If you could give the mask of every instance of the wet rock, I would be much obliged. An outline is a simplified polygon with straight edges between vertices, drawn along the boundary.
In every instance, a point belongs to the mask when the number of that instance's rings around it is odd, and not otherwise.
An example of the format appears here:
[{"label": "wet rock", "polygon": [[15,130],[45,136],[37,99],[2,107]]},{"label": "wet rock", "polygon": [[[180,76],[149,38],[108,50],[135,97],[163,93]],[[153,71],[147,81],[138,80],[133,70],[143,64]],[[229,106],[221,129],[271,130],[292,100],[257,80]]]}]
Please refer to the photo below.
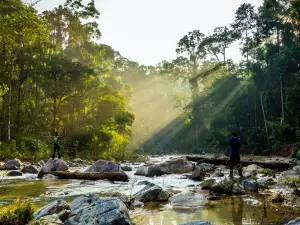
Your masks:
[{"label": "wet rock", "polygon": [[233,183],[234,182],[230,179],[225,178],[221,180],[212,185],[211,190],[212,190],[217,193],[223,193],[221,194],[231,193],[232,191]]},{"label": "wet rock", "polygon": [[171,201],[171,205],[175,208],[196,208],[204,206],[207,202],[206,198],[201,194],[199,193],[187,192],[185,193],[180,193],[173,196],[169,199]]},{"label": "wet rock", "polygon": [[199,167],[195,170],[194,170],[191,176],[191,178],[192,180],[203,181],[205,177],[206,173],[204,169],[203,171],[203,169]]},{"label": "wet rock", "polygon": [[45,163],[43,160],[39,161],[38,165],[39,164],[42,168],[45,164]]},{"label": "wet rock", "polygon": [[64,223],[60,220],[58,215],[56,214],[52,214],[54,215],[50,215],[36,219],[30,222],[28,225],[63,225]]},{"label": "wet rock", "polygon": [[117,164],[111,161],[101,160],[97,160],[94,164],[88,167],[85,171],[86,172],[123,172],[120,166]]},{"label": "wet rock", "polygon": [[19,169],[22,165],[22,162],[18,159],[15,159],[11,160],[7,160],[5,163],[0,169],[5,170],[3,169],[8,170],[15,170]]},{"label": "wet rock", "polygon": [[300,178],[300,174],[297,172],[293,170],[286,170],[288,171],[283,171],[279,176],[279,180],[281,180],[285,178]]},{"label": "wet rock", "polygon": [[127,165],[123,166],[121,166],[121,169],[124,171],[132,171],[132,167]]},{"label": "wet rock", "polygon": [[28,166],[24,167],[21,171],[23,173],[38,174],[39,171],[37,167],[33,165]]},{"label": "wet rock", "polygon": [[179,159],[169,160],[168,161],[158,164],[157,164],[161,170],[165,173],[171,174],[174,173],[187,173],[192,171],[194,167],[194,164],[186,159],[187,158],[177,158]]},{"label": "wet rock", "polygon": [[215,166],[211,164],[207,163],[199,163],[201,164],[197,165],[197,168],[201,168],[199,169],[206,172],[210,172],[215,170]]},{"label": "wet rock", "polygon": [[245,190],[247,191],[258,192],[259,186],[258,182],[252,179],[246,179],[242,181],[242,184]]},{"label": "wet rock", "polygon": [[216,181],[215,179],[208,179],[204,181],[201,183],[201,186],[204,191],[206,189],[207,190],[211,190],[213,185],[217,182]]},{"label": "wet rock", "polygon": [[161,176],[162,175],[166,173],[164,172],[156,165],[151,165],[153,166],[146,167],[142,167],[138,168],[136,172],[135,171],[135,175],[137,175],[149,177]]},{"label": "wet rock", "polygon": [[291,221],[285,225],[299,225],[300,223],[300,217],[296,219]]},{"label": "wet rock", "polygon": [[262,178],[258,178],[257,181],[260,187],[267,188],[270,186],[271,186],[275,184],[276,184],[276,182],[273,178],[269,177],[260,177]]},{"label": "wet rock", "polygon": [[52,171],[67,171],[68,169],[68,167],[65,161],[61,159],[49,159],[45,164],[41,170],[40,171],[38,175],[39,179],[40,178],[44,175]]},{"label": "wet rock", "polygon": [[116,193],[112,193],[108,196],[113,197],[119,198],[128,208],[130,206],[131,202],[130,198],[126,195],[118,192],[114,192]]},{"label": "wet rock", "polygon": [[225,176],[224,173],[218,171],[216,172],[211,176],[214,177],[224,177]]},{"label": "wet rock", "polygon": [[138,182],[137,185],[151,185],[153,186],[156,185],[146,180],[145,180]]},{"label": "wet rock", "polygon": [[213,224],[207,221],[192,221],[187,223],[181,224],[179,225],[213,225]]},{"label": "wet rock", "polygon": [[243,185],[239,184],[240,183],[235,183],[234,185],[233,183],[232,192],[234,194],[244,194],[245,193]]},{"label": "wet rock", "polygon": [[129,218],[128,211],[126,205],[122,201],[117,198],[101,198],[95,194],[88,194],[79,197],[73,200],[70,205],[71,209],[71,215],[69,219],[64,223],[67,225],[107,225],[111,224],[126,225],[133,225]]},{"label": "wet rock", "polygon": [[58,214],[61,213],[59,217],[63,221],[65,221],[70,215],[70,206],[63,200],[59,199],[52,202],[41,209],[35,212],[34,215],[37,219],[44,217],[48,215]]},{"label": "wet rock", "polygon": [[273,193],[269,198],[271,202],[276,203],[282,203],[284,200],[284,198],[282,194],[278,193]]},{"label": "wet rock", "polygon": [[170,193],[168,196],[167,192],[163,191],[161,187],[154,185],[148,185],[134,195],[133,198],[141,202],[158,201],[166,201],[170,197]]},{"label": "wet rock", "polygon": [[5,175],[10,176],[21,176],[24,174],[20,171],[16,170],[13,170],[9,172]]}]

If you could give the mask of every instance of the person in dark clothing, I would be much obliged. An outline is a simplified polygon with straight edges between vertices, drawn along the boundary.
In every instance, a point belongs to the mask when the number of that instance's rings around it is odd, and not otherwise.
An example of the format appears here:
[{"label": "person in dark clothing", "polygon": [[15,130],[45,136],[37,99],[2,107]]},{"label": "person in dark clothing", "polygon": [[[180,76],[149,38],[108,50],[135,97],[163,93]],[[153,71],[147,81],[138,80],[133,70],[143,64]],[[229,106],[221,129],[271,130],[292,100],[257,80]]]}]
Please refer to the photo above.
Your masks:
[{"label": "person in dark clothing", "polygon": [[48,133],[50,138],[53,139],[53,146],[54,144],[52,159],[53,157],[53,161],[55,158],[55,153],[57,152],[59,159],[61,159],[60,148],[60,144],[59,140],[63,138],[63,136],[59,136],[57,132],[55,132],[55,136],[51,136],[50,133]]},{"label": "person in dark clothing", "polygon": [[242,167],[240,159],[240,142],[241,142],[240,138],[237,137],[237,133],[233,131],[232,136],[230,139],[230,173],[230,177],[233,178],[233,168],[236,167],[238,168],[238,172],[241,178],[243,176],[242,173]]}]

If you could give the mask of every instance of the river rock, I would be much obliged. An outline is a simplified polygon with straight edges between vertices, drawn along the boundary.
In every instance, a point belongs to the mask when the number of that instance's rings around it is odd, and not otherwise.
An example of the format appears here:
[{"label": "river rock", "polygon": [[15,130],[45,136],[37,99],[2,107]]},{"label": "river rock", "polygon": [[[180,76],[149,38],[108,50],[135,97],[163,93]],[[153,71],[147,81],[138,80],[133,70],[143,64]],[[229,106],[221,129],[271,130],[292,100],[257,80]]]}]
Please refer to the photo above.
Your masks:
[{"label": "river rock", "polygon": [[200,167],[198,167],[198,168],[194,170],[191,176],[191,178],[192,180],[203,181],[205,177],[206,173],[204,169]]},{"label": "river rock", "polygon": [[41,170],[40,171],[38,175],[38,176],[40,179],[43,175],[48,173],[52,171],[67,171],[68,169],[68,167],[65,161],[61,159],[49,159],[45,164]]},{"label": "river rock", "polygon": [[15,170],[19,169],[22,165],[22,162],[18,159],[12,159],[14,160],[9,160],[5,162],[5,163],[0,169],[5,170]]},{"label": "river rock", "polygon": [[271,202],[276,203],[282,203],[284,200],[284,198],[282,194],[278,193],[273,193],[269,198]]},{"label": "river rock", "polygon": [[269,177],[261,177],[257,179],[257,181],[260,187],[267,188],[270,186],[274,185],[275,183],[276,185],[276,182],[273,178]]},{"label": "river rock", "polygon": [[28,223],[30,224],[27,225],[63,225],[64,223],[60,220],[58,215],[56,214],[52,214],[54,215],[48,215],[44,217],[42,217],[38,219],[36,219]]},{"label": "river rock", "polygon": [[211,190],[213,185],[217,182],[216,181],[215,179],[208,179],[204,181],[200,184],[202,189],[205,190]]},{"label": "river rock", "polygon": [[94,164],[88,167],[85,171],[86,172],[123,172],[119,165],[111,161],[101,160],[97,160]]},{"label": "river rock", "polygon": [[296,219],[291,221],[287,224],[285,225],[300,225],[300,217]]},{"label": "river rock", "polygon": [[187,192],[185,193],[181,193],[173,195],[169,200],[171,201],[171,205],[175,208],[196,208],[204,206],[207,202],[208,202],[204,196],[205,195],[203,195],[199,193]]},{"label": "river rock", "polygon": [[153,186],[156,185],[146,180],[142,180],[144,181],[140,181],[136,184],[139,185],[149,185]]},{"label": "river rock", "polygon": [[130,198],[126,195],[118,192],[113,192],[115,193],[112,193],[108,196],[111,197],[116,197],[120,199],[127,207],[129,207],[131,202]]},{"label": "river rock", "polygon": [[239,184],[240,183],[235,183],[234,185],[233,183],[232,189],[232,193],[235,194],[244,194],[245,193],[243,185]]},{"label": "river rock", "polygon": [[243,171],[246,173],[253,174],[251,173],[256,173],[256,174],[262,171],[264,169],[259,166],[255,164],[251,164],[246,167],[243,167]]},{"label": "river rock", "polygon": [[190,222],[185,223],[183,224],[179,224],[182,225],[214,225],[210,222],[206,221],[192,221]]},{"label": "river rock", "polygon": [[223,173],[219,171],[215,172],[212,176],[213,177],[224,177],[225,176],[224,173]]},{"label": "river rock", "polygon": [[133,198],[141,202],[158,201],[165,201],[169,199],[170,195],[170,194],[162,190],[162,188],[156,185],[148,185],[134,195]]},{"label": "river rock", "polygon": [[59,214],[60,214],[59,218],[63,221],[64,221],[69,218],[68,217],[70,214],[70,206],[64,200],[60,199],[56,200],[47,205],[34,213],[34,216],[38,219],[42,217],[44,217],[48,215]]},{"label": "river rock", "polygon": [[132,171],[132,167],[127,165],[123,165],[125,166],[121,166],[121,169],[124,171]]},{"label": "river rock", "polygon": [[5,175],[10,176],[22,176],[23,174],[21,171],[17,170],[13,170],[9,172]]},{"label": "river rock", "polygon": [[285,170],[287,171],[283,171],[279,176],[279,180],[281,180],[287,178],[300,178],[300,174],[297,172],[293,170]]},{"label": "river rock", "polygon": [[112,224],[125,225],[133,225],[129,218],[128,211],[125,205],[122,201],[117,198],[101,198],[95,194],[88,194],[79,197],[73,200],[70,205],[71,209],[71,215],[69,219],[64,223],[67,225],[108,225]]},{"label": "river rock", "polygon": [[246,179],[242,181],[242,184],[245,190],[247,191],[258,192],[259,186],[258,182],[256,180],[250,179]]},{"label": "river rock", "polygon": [[215,166],[213,164],[205,163],[199,163],[201,164],[197,165],[197,168],[199,168],[203,171],[208,172],[214,171],[215,170]]},{"label": "river rock", "polygon": [[21,171],[23,173],[38,174],[39,171],[37,167],[33,165],[28,166],[24,167]]},{"label": "river rock", "polygon": [[162,171],[161,168],[156,165],[151,165],[153,166],[146,167],[142,167],[138,168],[136,172],[135,171],[135,175],[137,175],[149,177],[161,176],[162,175],[166,173]]},{"label": "river rock", "polygon": [[231,179],[225,178],[221,180],[220,180],[214,184],[212,185],[211,190],[212,190],[217,193],[221,193],[223,194],[230,193],[232,192],[233,182]]},{"label": "river rock", "polygon": [[194,168],[194,164],[186,159],[187,158],[177,158],[179,159],[169,160],[168,161],[158,164],[157,164],[162,171],[168,174],[177,173],[187,173],[191,172]]}]

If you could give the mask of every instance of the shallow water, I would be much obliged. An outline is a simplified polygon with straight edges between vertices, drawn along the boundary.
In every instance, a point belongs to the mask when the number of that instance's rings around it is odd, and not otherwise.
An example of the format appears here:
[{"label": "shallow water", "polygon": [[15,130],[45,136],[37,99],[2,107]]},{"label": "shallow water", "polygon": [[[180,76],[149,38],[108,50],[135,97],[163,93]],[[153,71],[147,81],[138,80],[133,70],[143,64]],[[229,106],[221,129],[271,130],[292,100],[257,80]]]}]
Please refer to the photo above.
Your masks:
[{"label": "shallow water", "polygon": [[[206,220],[210,221],[216,225],[246,225],[250,224],[281,225],[286,223],[286,222],[299,216],[294,215],[277,205],[266,205],[265,209],[263,203],[266,197],[257,195],[245,195],[241,197],[227,197],[222,200],[211,202],[203,208],[196,210],[177,210],[173,209],[168,202],[158,203],[147,203],[144,208],[135,210],[130,212],[130,216],[137,225],[176,225],[194,220]],[[138,181],[147,180],[156,184],[165,189],[169,189],[181,191],[187,191],[193,189],[201,183],[186,179],[182,179],[183,175],[172,174],[154,178],[148,178],[134,175],[136,168],[141,165],[133,165],[134,168],[132,172],[126,172],[130,178],[129,183],[119,182],[97,181],[67,180],[55,179],[37,179],[36,175],[27,175],[22,178],[15,178],[6,177],[0,181],[0,204],[6,204],[18,198],[27,199],[34,202],[37,208],[41,207],[58,198],[62,198],[69,202],[77,196],[88,193],[96,193],[105,196],[113,192],[120,192],[128,195],[132,195],[144,187],[144,185],[137,185]],[[151,161],[156,163],[168,159],[166,158],[151,158]],[[83,170],[86,168],[73,168],[71,170]]]}]

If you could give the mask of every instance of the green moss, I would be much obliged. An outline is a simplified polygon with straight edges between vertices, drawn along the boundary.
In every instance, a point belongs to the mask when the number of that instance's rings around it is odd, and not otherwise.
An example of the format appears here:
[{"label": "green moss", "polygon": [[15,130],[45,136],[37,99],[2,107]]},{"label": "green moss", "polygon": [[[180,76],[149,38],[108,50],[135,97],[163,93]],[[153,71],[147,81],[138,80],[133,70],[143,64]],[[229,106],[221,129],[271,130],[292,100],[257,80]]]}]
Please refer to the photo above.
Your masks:
[{"label": "green moss", "polygon": [[275,177],[275,171],[269,170],[270,169],[265,169],[260,172],[260,173],[264,175],[264,176],[271,177]]},{"label": "green moss", "polygon": [[299,189],[300,185],[300,178],[295,178],[285,177],[287,178],[283,178],[281,182],[290,186],[298,187]]},{"label": "green moss", "polygon": [[23,202],[19,200],[16,200],[15,202],[7,206],[1,208],[0,211],[0,224],[3,225],[16,225],[16,224],[20,225],[24,225],[34,218],[34,208],[33,204],[27,202]]}]

